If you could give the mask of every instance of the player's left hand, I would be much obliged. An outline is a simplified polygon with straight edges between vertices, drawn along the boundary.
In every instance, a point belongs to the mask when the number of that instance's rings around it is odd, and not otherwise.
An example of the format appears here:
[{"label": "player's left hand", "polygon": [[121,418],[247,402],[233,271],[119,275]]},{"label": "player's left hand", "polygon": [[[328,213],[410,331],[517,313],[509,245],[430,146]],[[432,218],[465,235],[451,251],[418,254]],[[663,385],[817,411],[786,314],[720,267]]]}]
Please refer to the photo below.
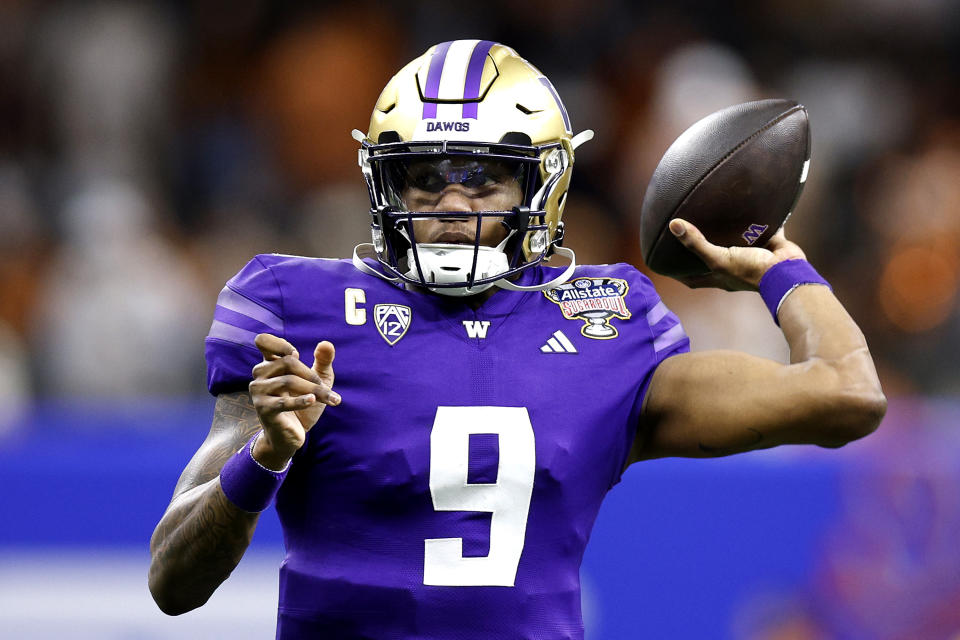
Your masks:
[{"label": "player's left hand", "polygon": [[805,259],[805,254],[798,245],[786,239],[782,228],[773,236],[765,247],[720,247],[709,242],[698,228],[687,221],[677,218],[669,222],[670,230],[685,247],[697,255],[712,271],[707,275],[676,278],[691,288],[715,287],[730,291],[739,290],[757,290],[761,278],[770,267],[779,262],[792,259]]}]

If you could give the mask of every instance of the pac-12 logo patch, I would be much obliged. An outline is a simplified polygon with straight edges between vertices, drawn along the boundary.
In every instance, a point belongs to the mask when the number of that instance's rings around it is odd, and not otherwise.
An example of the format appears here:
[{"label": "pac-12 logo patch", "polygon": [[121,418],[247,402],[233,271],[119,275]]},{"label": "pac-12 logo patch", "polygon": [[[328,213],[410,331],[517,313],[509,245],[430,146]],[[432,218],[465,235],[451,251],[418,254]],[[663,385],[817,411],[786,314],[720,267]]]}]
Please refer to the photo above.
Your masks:
[{"label": "pac-12 logo patch", "polygon": [[632,315],[624,302],[628,287],[626,280],[614,278],[595,278],[581,277],[544,292],[545,296],[559,306],[565,318],[583,320],[585,324],[581,329],[582,335],[595,339],[611,339],[618,336],[618,331],[609,321],[614,318],[629,319]]},{"label": "pac-12 logo patch", "polygon": [[390,304],[376,304],[373,309],[376,326],[378,331],[385,341],[391,346],[397,343],[406,333],[410,325],[412,313],[410,307],[404,305]]}]

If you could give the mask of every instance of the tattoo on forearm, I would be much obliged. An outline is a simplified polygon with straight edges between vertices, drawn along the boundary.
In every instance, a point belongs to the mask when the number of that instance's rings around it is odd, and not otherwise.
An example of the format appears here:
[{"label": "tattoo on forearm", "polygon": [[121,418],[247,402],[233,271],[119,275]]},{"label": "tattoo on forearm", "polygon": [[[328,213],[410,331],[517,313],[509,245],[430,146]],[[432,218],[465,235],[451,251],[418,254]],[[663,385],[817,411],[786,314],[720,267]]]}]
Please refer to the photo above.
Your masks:
[{"label": "tattoo on forearm", "polygon": [[192,488],[206,483],[218,476],[227,459],[238,450],[255,434],[262,428],[248,392],[243,392],[218,395],[210,433],[200,449],[184,470],[173,495],[178,495]]},{"label": "tattoo on forearm", "polygon": [[174,493],[174,499],[158,525],[151,541],[152,562],[150,572],[151,578],[176,584],[177,597],[196,606],[205,601],[216,587],[227,577],[239,561],[251,540],[259,515],[243,512],[225,498],[216,480],[226,460],[262,428],[247,392],[218,395],[213,422],[208,436],[182,473]]},{"label": "tattoo on forearm", "polygon": [[164,517],[154,536],[155,543],[151,573],[168,572],[185,576],[183,587],[187,589],[194,585],[200,590],[212,590],[227,577],[239,561],[250,542],[259,514],[251,514],[238,510],[212,483],[208,488],[174,506]]}]

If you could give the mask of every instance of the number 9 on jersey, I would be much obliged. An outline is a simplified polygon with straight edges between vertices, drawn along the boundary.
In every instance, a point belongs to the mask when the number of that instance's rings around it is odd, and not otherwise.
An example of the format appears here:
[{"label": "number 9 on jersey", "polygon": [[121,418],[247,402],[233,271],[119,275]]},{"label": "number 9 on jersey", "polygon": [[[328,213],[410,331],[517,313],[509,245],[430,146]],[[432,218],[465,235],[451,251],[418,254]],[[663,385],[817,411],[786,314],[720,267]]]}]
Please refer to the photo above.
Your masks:
[{"label": "number 9 on jersey", "polygon": [[[438,407],[430,439],[430,488],[434,509],[438,511],[491,512],[489,554],[482,557],[463,557],[463,538],[425,539],[424,584],[442,586],[514,586],[517,571],[524,544],[535,471],[535,438],[526,407],[478,407]],[[471,434],[497,434],[499,441],[499,461],[495,483],[473,484],[468,482],[469,442]]]}]

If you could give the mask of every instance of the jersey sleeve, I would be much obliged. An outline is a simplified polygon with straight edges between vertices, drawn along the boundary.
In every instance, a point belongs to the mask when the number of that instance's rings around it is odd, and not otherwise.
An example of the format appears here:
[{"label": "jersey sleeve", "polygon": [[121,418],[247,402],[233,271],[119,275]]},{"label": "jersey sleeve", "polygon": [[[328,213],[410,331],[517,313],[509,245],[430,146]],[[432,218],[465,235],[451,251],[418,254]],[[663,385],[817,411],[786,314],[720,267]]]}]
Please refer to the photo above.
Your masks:
[{"label": "jersey sleeve", "polygon": [[662,301],[650,279],[630,265],[617,265],[625,270],[625,276],[630,284],[630,296],[629,305],[638,324],[637,331],[639,343],[633,343],[637,351],[627,355],[638,369],[639,382],[626,426],[618,466],[611,479],[610,488],[622,479],[637,431],[641,424],[644,401],[651,381],[657,367],[668,357],[690,351],[690,341],[679,319]]},{"label": "jersey sleeve", "polygon": [[263,359],[254,342],[257,333],[269,333],[283,337],[285,332],[281,290],[273,273],[259,256],[253,259],[236,275],[228,281],[218,296],[212,323],[205,341],[205,353],[207,365],[207,386],[211,394],[216,395],[226,392],[245,390],[252,379],[252,368]]},{"label": "jersey sleeve", "polygon": [[642,382],[638,398],[638,406],[642,407],[649,385],[656,367],[667,358],[674,355],[690,351],[690,341],[679,319],[665,304],[660,298],[649,279],[641,275],[641,281],[640,285],[647,303],[643,313],[645,322],[651,333],[653,356],[653,362]]}]

